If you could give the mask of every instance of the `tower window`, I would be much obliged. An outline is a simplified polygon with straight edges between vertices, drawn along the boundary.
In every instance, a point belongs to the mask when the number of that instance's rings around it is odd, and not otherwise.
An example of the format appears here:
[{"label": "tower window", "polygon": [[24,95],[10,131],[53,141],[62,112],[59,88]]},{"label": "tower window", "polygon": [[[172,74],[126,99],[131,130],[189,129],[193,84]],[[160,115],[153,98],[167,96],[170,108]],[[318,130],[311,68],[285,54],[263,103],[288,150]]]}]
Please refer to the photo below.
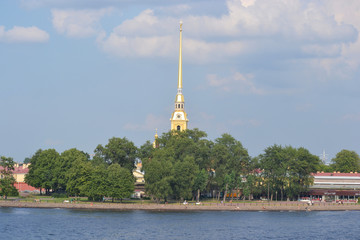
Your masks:
[{"label": "tower window", "polygon": [[183,104],[181,104],[181,108],[183,108]]},{"label": "tower window", "polygon": [[177,129],[179,132],[181,129],[181,128],[178,124]]}]

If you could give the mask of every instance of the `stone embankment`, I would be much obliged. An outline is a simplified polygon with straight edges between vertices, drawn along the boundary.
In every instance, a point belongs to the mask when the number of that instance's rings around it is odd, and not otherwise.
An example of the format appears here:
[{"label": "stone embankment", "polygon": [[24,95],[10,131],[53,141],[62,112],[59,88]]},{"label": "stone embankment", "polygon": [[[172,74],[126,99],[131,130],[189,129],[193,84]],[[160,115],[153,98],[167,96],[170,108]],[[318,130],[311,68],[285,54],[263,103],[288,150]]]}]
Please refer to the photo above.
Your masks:
[{"label": "stone embankment", "polygon": [[185,205],[183,204],[148,204],[116,203],[60,203],[38,202],[5,201],[0,201],[0,207],[34,208],[56,208],[79,209],[110,210],[132,210],[167,211],[337,211],[360,210],[360,204],[343,204],[321,203],[316,203],[311,206],[305,203],[295,202],[276,202],[240,203],[206,203],[198,205],[190,203]]}]

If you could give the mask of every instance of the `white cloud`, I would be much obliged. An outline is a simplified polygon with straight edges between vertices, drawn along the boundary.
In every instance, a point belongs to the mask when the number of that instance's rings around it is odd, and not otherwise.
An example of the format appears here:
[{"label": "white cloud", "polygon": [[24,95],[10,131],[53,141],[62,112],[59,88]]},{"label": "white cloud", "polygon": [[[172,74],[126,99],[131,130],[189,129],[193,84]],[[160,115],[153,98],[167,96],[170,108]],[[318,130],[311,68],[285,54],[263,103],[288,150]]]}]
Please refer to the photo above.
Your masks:
[{"label": "white cloud", "polygon": [[360,121],[360,113],[357,113],[353,114],[348,114],[344,116],[343,115],[343,120],[352,121],[358,121],[356,122]]},{"label": "white cloud", "polygon": [[[106,52],[110,54],[122,57],[165,57],[178,58],[178,43],[179,39],[173,36],[134,37],[119,36],[113,32],[108,38],[99,40],[101,48]],[[192,39],[183,40],[183,56],[185,56],[187,61],[194,63],[198,63],[218,62],[229,56],[235,56],[242,52],[246,52],[246,44],[240,42],[216,43],[210,43],[203,41]]]},{"label": "white cloud", "polygon": [[309,44],[302,47],[302,52],[304,53],[308,56],[319,57],[326,58],[333,57],[337,57],[341,55],[342,46],[338,44],[324,45],[313,44]]},{"label": "white cloud", "polygon": [[191,24],[188,30],[193,34],[201,34],[207,36],[212,36],[255,37],[260,38],[265,36],[270,37],[278,37],[312,42],[322,40],[333,41],[354,39],[354,35],[356,31],[352,25],[336,22],[332,12],[328,12],[323,6],[327,3],[321,1],[317,4],[311,2],[299,0],[293,0],[285,1],[281,0],[261,1],[227,0],[228,13],[220,17],[200,16],[191,16],[187,18]]},{"label": "white cloud", "polygon": [[34,26],[30,27],[27,27],[15,26],[11,29],[7,31],[6,31],[4,26],[0,26],[0,41],[12,43],[30,42],[35,43],[47,42],[49,39],[49,34],[46,32]]},{"label": "white cloud", "polygon": [[147,9],[132,19],[126,20],[121,24],[113,29],[113,32],[107,37],[102,35],[98,40],[99,44],[104,51],[110,54],[122,57],[167,57],[175,54],[177,47],[174,43],[178,39],[173,35],[168,35],[171,25],[176,26],[176,21],[173,19],[168,19],[167,21],[163,21],[154,15],[154,13],[151,9]]},{"label": "white cloud", "polygon": [[171,37],[167,36],[163,37],[138,37],[130,38],[119,36],[115,34],[111,34],[108,39],[104,42],[102,42],[102,47],[105,52],[122,57],[147,57],[168,56],[170,51],[174,47],[170,44],[173,42]]},{"label": "white cloud", "polygon": [[[108,54],[120,57],[146,57],[177,58],[178,44],[178,24],[181,15],[184,23],[183,40],[183,49],[184,61],[200,64],[231,61],[237,57],[244,59],[248,57],[261,56],[260,62],[290,60],[294,63],[301,60],[301,66],[306,66],[315,71],[325,72],[327,77],[351,75],[360,65],[360,41],[358,37],[360,26],[360,1],[350,0],[345,4],[335,0],[306,1],[300,0],[268,0],[226,0],[227,11],[218,16],[200,15],[192,11],[188,14],[195,3],[178,1],[167,2],[155,1],[152,9],[145,9],[136,16],[125,20],[110,32],[106,33],[100,23],[101,19],[115,9],[131,3],[124,1],[107,0],[103,1],[94,0],[88,1],[53,0],[49,1],[39,0],[31,0],[27,4],[59,7],[52,11],[54,28],[60,33],[72,37],[84,37],[97,36],[97,41],[101,49]],[[146,3],[139,0],[130,4]],[[70,7],[75,9],[61,9]],[[218,3],[223,6],[224,2]]]},{"label": "white cloud", "polygon": [[243,6],[246,8],[255,4],[256,0],[241,0],[242,7]]},{"label": "white cloud", "polygon": [[54,9],[50,12],[52,12],[52,22],[54,27],[58,33],[68,35],[66,36],[79,38],[83,37],[87,37],[99,34],[102,30],[102,29],[99,23],[100,19],[107,14],[108,14],[113,10],[110,8],[105,8],[107,9],[93,10],[89,9],[85,10],[66,10]]},{"label": "white cloud", "polygon": [[[98,39],[101,47],[105,52],[122,57],[160,57],[177,57],[178,45],[179,38],[178,33],[178,19],[167,17],[160,18],[154,15],[154,11],[149,8],[132,19],[124,21],[121,25],[117,26],[109,36]],[[245,41],[243,42],[234,40],[223,42],[208,42],[204,40],[193,38],[191,36],[191,30],[189,30],[190,33],[186,33],[187,37],[183,39],[183,55],[193,63],[204,63],[218,61],[230,56],[235,56],[247,51],[249,43]],[[192,23],[188,21],[184,28],[191,28]]]},{"label": "white cloud", "polygon": [[[184,24],[183,54],[194,63],[218,62],[234,57],[268,53],[270,59],[284,55],[288,59],[305,58],[338,58],[342,53],[346,44],[356,41],[357,31],[352,23],[338,22],[335,18],[333,12],[328,10],[324,6],[327,2],[320,1],[315,3],[298,0],[285,1],[279,0],[266,1],[244,0],[227,0],[228,12],[220,17],[192,15],[188,15],[183,18]],[[98,41],[101,47],[108,53],[123,57],[175,57],[177,52],[178,32],[178,19],[168,15],[156,15],[153,9],[146,9],[133,18],[124,21],[109,34],[104,36]],[[180,6],[184,9],[192,7],[187,5],[173,5],[174,9]]]},{"label": "white cloud", "polygon": [[207,81],[209,85],[209,86],[214,87],[226,92],[233,92],[231,91],[237,92],[241,94],[250,94],[263,95],[266,93],[263,89],[256,87],[253,81],[253,77],[250,73],[245,75],[237,72],[232,76],[228,77],[220,78],[215,74],[209,74],[207,77]]},{"label": "white cloud", "polygon": [[[324,68],[333,70],[329,73],[333,73],[335,72],[341,76],[346,76],[353,71],[357,69],[360,65],[360,60],[358,56],[360,55],[360,40],[359,36],[360,24],[360,2],[356,0],[347,0],[345,5],[343,1],[332,0],[327,2],[327,11],[332,13],[335,19],[338,24],[350,24],[356,28],[358,32],[357,35],[357,40],[348,44],[343,45],[342,49],[342,53],[340,58],[334,59],[329,59],[320,63]],[[345,64],[347,67],[340,68],[337,66],[340,64]]]}]

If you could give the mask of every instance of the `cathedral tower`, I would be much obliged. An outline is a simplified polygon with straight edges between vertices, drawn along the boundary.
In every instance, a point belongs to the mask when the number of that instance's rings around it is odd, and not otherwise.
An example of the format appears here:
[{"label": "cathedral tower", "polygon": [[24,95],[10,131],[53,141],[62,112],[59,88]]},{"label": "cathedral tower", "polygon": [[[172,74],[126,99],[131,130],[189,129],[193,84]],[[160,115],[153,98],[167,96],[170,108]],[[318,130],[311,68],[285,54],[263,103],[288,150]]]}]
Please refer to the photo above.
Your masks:
[{"label": "cathedral tower", "polygon": [[188,121],[184,106],[185,106],[184,97],[182,93],[182,22],[180,22],[180,34],[179,55],[179,59],[178,80],[178,85],[177,94],[175,100],[175,107],[174,111],[170,120],[171,122],[171,130],[175,130],[180,131],[186,130],[187,128]]}]

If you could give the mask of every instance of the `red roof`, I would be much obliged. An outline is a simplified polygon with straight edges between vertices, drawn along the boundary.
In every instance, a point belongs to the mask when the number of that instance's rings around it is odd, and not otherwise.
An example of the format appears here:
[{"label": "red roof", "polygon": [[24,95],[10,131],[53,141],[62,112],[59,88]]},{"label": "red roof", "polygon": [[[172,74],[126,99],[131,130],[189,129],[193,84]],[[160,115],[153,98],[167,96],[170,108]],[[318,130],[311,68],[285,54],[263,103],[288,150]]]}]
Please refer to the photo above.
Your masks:
[{"label": "red roof", "polygon": [[319,176],[331,176],[346,177],[360,177],[360,173],[314,173],[312,174],[314,177]]},{"label": "red roof", "polygon": [[[23,168],[23,166],[18,166],[20,167],[15,167],[13,173],[14,174],[25,174],[29,172],[29,169],[27,168]],[[0,171],[3,170],[3,167],[0,166]]]}]

